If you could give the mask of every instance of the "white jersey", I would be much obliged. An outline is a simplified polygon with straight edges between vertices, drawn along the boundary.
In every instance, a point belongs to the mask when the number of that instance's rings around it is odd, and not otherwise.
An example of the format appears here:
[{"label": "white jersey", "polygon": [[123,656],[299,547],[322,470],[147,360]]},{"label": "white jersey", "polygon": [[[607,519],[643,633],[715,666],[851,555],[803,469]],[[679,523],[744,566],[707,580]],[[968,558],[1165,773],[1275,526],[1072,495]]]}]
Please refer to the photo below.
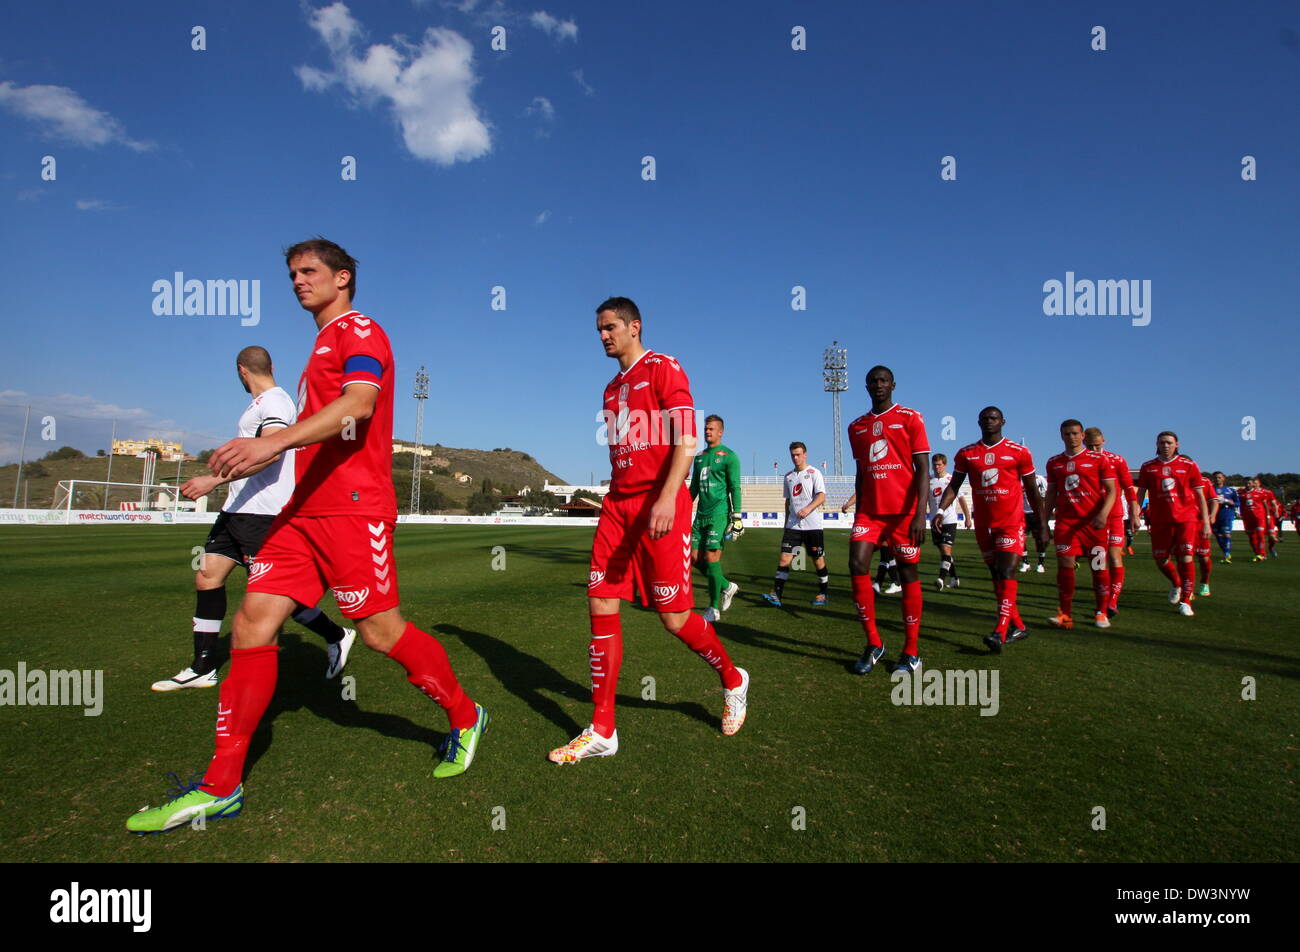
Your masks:
[{"label": "white jersey", "polygon": [[786,529],[821,530],[823,526],[821,505],[800,521],[797,513],[808,506],[813,498],[826,492],[823,474],[817,469],[809,464],[802,471],[792,470],[785,475],[784,486],[784,497],[789,502],[786,520]]},{"label": "white jersey", "polygon": [[928,505],[928,510],[930,521],[938,513],[943,512],[943,525],[958,523],[958,502],[956,498],[945,510],[939,510],[938,504],[953,478],[950,472],[941,477],[931,477],[929,481],[930,493]]},{"label": "white jersey", "polygon": [[[223,512],[276,516],[289,500],[295,485],[294,451],[288,451],[276,462],[256,474],[230,482]],[[264,428],[269,426],[273,428],[289,426],[296,422],[296,404],[288,393],[280,387],[274,387],[255,397],[239,419],[238,436],[248,438],[260,436]]]},{"label": "white jersey", "polygon": [[[1045,499],[1047,488],[1047,480],[1045,476],[1036,472],[1034,478],[1039,492],[1040,498]],[[1030,514],[1033,511],[1027,496],[1024,496],[1022,489],[1023,503],[1023,511]]]}]

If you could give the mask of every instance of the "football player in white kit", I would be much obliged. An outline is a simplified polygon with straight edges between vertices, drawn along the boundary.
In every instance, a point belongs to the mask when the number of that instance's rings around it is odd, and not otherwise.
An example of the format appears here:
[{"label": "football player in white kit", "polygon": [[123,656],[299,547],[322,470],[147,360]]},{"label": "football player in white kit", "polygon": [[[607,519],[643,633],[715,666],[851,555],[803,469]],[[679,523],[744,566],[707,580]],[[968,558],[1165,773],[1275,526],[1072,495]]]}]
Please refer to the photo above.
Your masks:
[{"label": "football player in white kit", "polygon": [[762,596],[768,603],[778,607],[782,605],[783,590],[788,577],[795,547],[800,546],[813,558],[819,581],[819,593],[812,601],[813,607],[824,607],[828,600],[829,578],[824,549],[824,535],[821,510],[826,498],[826,488],[823,475],[819,470],[807,463],[806,445],[797,441],[791,443],[789,449],[794,468],[784,476],[784,489],[786,522],[781,544],[781,554],[774,580],[774,590]]},{"label": "football player in white kit", "polygon": [[[228,484],[228,496],[206,541],[202,563],[195,576],[196,609],[193,621],[194,654],[190,666],[168,679],[153,683],[155,693],[218,685],[216,647],[227,608],[225,581],[236,565],[250,567],[275,518],[290,497],[296,481],[293,454],[282,455],[236,480],[209,475],[194,476],[181,487],[182,495],[195,501],[219,486]],[[260,346],[248,346],[237,356],[237,371],[242,387],[254,398],[239,419],[238,436],[258,437],[296,422],[297,405],[287,392],[275,384],[270,354]],[[344,669],[356,632],[339,626],[317,608],[300,605],[292,618],[327,641],[327,678],[334,678]]]},{"label": "football player in white kit", "polygon": [[933,522],[936,515],[942,514],[942,532],[931,526],[932,541],[939,550],[941,557],[940,573],[936,580],[936,590],[960,587],[960,580],[956,567],[953,552],[958,522],[957,509],[960,505],[968,530],[972,525],[972,516],[965,496],[958,496],[956,501],[944,510],[939,510],[937,505],[952,479],[952,474],[947,471],[947,458],[945,454],[932,454],[931,461],[933,474],[929,481],[930,494],[928,504],[929,521]]}]

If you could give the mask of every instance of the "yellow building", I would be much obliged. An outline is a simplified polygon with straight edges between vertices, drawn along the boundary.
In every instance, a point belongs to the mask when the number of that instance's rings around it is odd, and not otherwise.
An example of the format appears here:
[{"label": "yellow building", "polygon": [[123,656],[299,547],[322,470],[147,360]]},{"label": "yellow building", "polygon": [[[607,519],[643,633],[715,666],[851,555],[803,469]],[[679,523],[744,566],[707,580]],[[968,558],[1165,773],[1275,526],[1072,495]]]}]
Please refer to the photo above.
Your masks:
[{"label": "yellow building", "polygon": [[163,459],[174,461],[184,456],[183,446],[181,442],[159,440],[155,438],[146,440],[113,440],[112,454],[116,456],[128,456],[135,457],[150,449],[156,450]]}]

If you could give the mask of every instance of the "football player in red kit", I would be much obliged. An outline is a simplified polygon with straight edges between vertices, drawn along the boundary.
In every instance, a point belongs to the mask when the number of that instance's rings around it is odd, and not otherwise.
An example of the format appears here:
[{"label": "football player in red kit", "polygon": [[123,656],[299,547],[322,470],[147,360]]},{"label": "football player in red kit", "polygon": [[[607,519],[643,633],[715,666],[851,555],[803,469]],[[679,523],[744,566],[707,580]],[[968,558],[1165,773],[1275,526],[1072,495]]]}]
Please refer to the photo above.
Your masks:
[{"label": "football player in red kit", "polygon": [[[1100,453],[1109,459],[1113,467],[1120,496],[1111,511],[1107,529],[1108,567],[1110,578],[1110,599],[1107,608],[1108,617],[1113,618],[1117,614],[1125,576],[1124,558],[1127,535],[1131,535],[1133,514],[1135,510],[1136,491],[1128,464],[1124,457],[1105,449],[1105,436],[1098,427],[1087,427],[1084,434],[1085,445],[1089,449]],[[1124,511],[1127,502],[1127,517]]]},{"label": "football player in red kit", "polygon": [[862,657],[852,666],[855,673],[868,674],[884,655],[886,649],[877,630],[870,567],[875,548],[889,546],[896,557],[902,588],[901,604],[904,626],[904,645],[896,666],[913,672],[920,668],[918,641],[923,601],[918,565],[925,534],[925,508],[922,504],[929,491],[929,444],[921,414],[892,402],[895,378],[889,367],[875,366],[867,373],[866,388],[872,400],[872,409],[848,425],[849,441],[857,465],[855,495],[857,507],[850,542],[850,574],[855,605],[868,642]]},{"label": "football player in red kit", "polygon": [[1200,470],[1194,461],[1178,453],[1178,438],[1172,431],[1161,431],[1156,440],[1157,456],[1142,465],[1137,482],[1139,508],[1146,493],[1151,493],[1147,514],[1153,554],[1157,565],[1171,582],[1170,600],[1185,617],[1194,615],[1190,604],[1194,582],[1194,557],[1197,533],[1208,543],[1212,534]]},{"label": "football player in red kit", "polygon": [[[1210,583],[1213,562],[1211,538],[1202,536],[1198,531],[1194,536],[1194,551],[1198,572],[1198,581],[1195,596],[1206,597],[1211,596]],[[1202,474],[1201,485],[1203,497],[1206,501],[1209,520],[1212,527],[1216,524],[1220,502],[1213,480]]]},{"label": "football player in red kit", "polygon": [[1273,491],[1262,487],[1261,477],[1256,477],[1256,483],[1259,488],[1265,516],[1264,520],[1265,538],[1270,557],[1278,558],[1276,547],[1280,537],[1280,531],[1283,511]]},{"label": "football player in red kit", "polygon": [[274,693],[277,677],[278,630],[297,604],[315,605],[328,586],[344,616],[354,620],[365,645],[388,656],[407,671],[408,680],[446,710],[450,726],[434,777],[457,776],[469,767],[488,724],[488,713],[462,690],[441,644],[401,616],[391,541],[397,514],[391,467],[395,369],[388,337],[378,323],[352,309],[357,262],[339,245],[321,238],[296,244],[284,252],[290,280],[300,306],[314,317],[313,350],[298,385],[298,422],[263,436],[233,439],[213,452],[208,466],[217,476],[237,478],[258,465],[297,447],[298,482],[249,567],[249,581],[233,625],[230,673],[221,685],[216,728],[216,752],[201,782],[192,782],[164,806],[134,814],[126,825],[135,833],[165,832],[199,817],[234,816],[242,809],[242,775],[250,741]]},{"label": "football player in red kit", "polygon": [[1000,408],[989,406],[980,412],[978,421],[983,439],[960,449],[955,455],[953,477],[938,503],[940,514],[955,499],[964,481],[970,476],[974,506],[975,535],[981,555],[991,572],[997,604],[997,619],[993,632],[983,639],[992,653],[1001,653],[1003,645],[1025,638],[1027,631],[1018,611],[1016,566],[1025,553],[1025,520],[1022,502],[1027,499],[1038,516],[1037,527],[1039,547],[1045,549],[1047,545],[1046,521],[1043,517],[1043,500],[1039,495],[1032,456],[1028,448],[1002,437],[1005,419]]},{"label": "football player in red kit", "polygon": [[1246,488],[1238,494],[1241,501],[1241,513],[1244,528],[1254,555],[1252,562],[1264,561],[1265,557],[1266,524],[1262,488],[1258,478],[1248,478],[1246,484]]},{"label": "football player in red kit", "polygon": [[732,663],[712,624],[692,610],[691,557],[692,499],[685,481],[695,455],[696,423],[687,374],[673,357],[650,351],[641,343],[643,320],[634,301],[615,296],[596,307],[596,327],[606,355],[618,361],[621,369],[605,388],[603,410],[612,470],[609,492],[604,499],[592,547],[588,586],[591,639],[589,653],[594,711],[591,724],[574,739],[549,753],[552,763],[569,764],[588,758],[614,755],[619,748],[615,722],[616,685],[623,653],[620,605],[639,591],[643,605],[653,602],[663,626],[707,662],[719,675],[724,691],[722,733],[734,736],[746,720],[749,674]]},{"label": "football player in red kit", "polygon": [[1110,578],[1107,566],[1107,528],[1111,511],[1119,500],[1113,465],[1107,457],[1084,447],[1084,427],[1078,420],[1070,419],[1061,423],[1060,432],[1065,451],[1049,459],[1046,467],[1048,486],[1044,509],[1048,518],[1055,517],[1054,538],[1058,564],[1057,577],[1059,613],[1047,620],[1053,627],[1068,629],[1073,627],[1071,611],[1075,585],[1075,559],[1081,555],[1090,559],[1095,597],[1094,624],[1101,629],[1110,627],[1108,611],[1111,595]]}]

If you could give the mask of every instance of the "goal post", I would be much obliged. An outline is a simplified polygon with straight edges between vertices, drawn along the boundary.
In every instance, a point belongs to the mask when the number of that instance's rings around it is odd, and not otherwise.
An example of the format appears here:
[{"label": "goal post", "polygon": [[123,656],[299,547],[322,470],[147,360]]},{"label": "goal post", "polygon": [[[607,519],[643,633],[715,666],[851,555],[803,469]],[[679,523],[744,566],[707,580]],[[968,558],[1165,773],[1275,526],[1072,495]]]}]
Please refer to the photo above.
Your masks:
[{"label": "goal post", "polygon": [[173,512],[182,511],[207,512],[209,500],[205,497],[196,502],[181,498],[178,485],[170,484],[131,483],[75,479],[59,481],[51,508],[64,510],[70,513],[75,510],[108,510],[112,509]]}]

